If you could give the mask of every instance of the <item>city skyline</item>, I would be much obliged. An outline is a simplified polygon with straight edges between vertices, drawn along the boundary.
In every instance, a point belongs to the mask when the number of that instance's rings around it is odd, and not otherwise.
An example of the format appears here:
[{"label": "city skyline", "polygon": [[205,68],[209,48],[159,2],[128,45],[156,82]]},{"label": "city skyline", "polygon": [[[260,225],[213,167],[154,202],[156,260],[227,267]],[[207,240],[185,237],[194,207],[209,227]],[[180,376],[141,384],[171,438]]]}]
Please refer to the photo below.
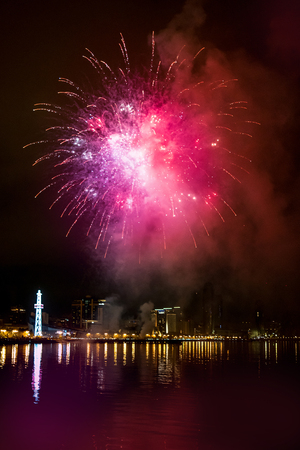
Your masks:
[{"label": "city skyline", "polygon": [[[115,295],[129,312],[152,300],[157,305],[188,307],[195,301],[194,294],[211,282],[216,294],[243,311],[259,302],[278,315],[286,311],[299,313],[298,288],[299,245],[298,226],[299,220],[297,130],[299,68],[296,61],[300,54],[295,18],[299,12],[292,3],[281,7],[279,2],[266,2],[264,6],[248,1],[242,8],[237,1],[230,1],[226,7],[216,0],[208,3],[176,1],[170,6],[166,1],[157,6],[151,1],[146,8],[133,1],[124,6],[118,1],[118,13],[109,5],[95,6],[99,17],[112,17],[109,26],[100,20],[102,27],[94,19],[93,8],[82,11],[75,3],[72,7],[59,9],[53,4],[47,17],[36,2],[19,10],[14,6],[5,6],[6,25],[2,28],[4,47],[2,85],[4,103],[2,120],[4,135],[1,151],[2,184],[1,273],[2,309],[21,303],[28,307],[39,287],[46,299],[51,299],[51,313],[64,312],[72,300],[90,293],[104,298]],[[59,76],[81,81],[86,79],[86,67],[81,59],[85,47],[90,48],[98,57],[117,67],[120,61],[118,46],[120,31],[124,35],[133,65],[147,64],[150,53],[149,38],[153,29],[161,56],[168,57],[169,48],[179,51],[183,43],[194,48],[205,46],[206,71],[211,70],[212,78],[224,73],[239,79],[237,88],[248,102],[251,115],[262,124],[247,150],[252,161],[250,171],[233,197],[238,214],[222,223],[213,216],[209,221],[210,236],[200,235],[196,251],[189,237],[177,242],[171,240],[163,259],[146,252],[140,264],[131,251],[115,247],[105,260],[101,258],[79,226],[66,238],[66,222],[54,211],[49,211],[50,197],[33,199],[45,182],[46,174],[31,166],[41,150],[21,148],[26,144],[40,138],[47,122],[32,113],[33,104],[40,101],[56,101]],[[35,46],[37,34],[41,41]],[[137,18],[132,29],[132,17]],[[187,27],[186,17],[192,18]]]},{"label": "city skyline", "polygon": [[220,338],[264,339],[298,337],[300,330],[298,317],[293,317],[287,312],[281,316],[274,316],[271,311],[256,303],[250,310],[241,314],[237,311],[220,296],[215,296],[212,284],[207,283],[203,288],[202,292],[196,293],[197,301],[191,302],[189,309],[178,306],[161,306],[155,309],[153,301],[143,304],[129,315],[125,305],[116,298],[100,299],[87,295],[81,299],[74,299],[64,315],[57,316],[49,315],[47,310],[51,305],[42,312],[45,306],[41,303],[42,291],[37,292],[37,300],[28,311],[21,305],[16,305],[10,308],[9,314],[0,315],[0,322],[1,328],[0,339],[14,339],[40,337],[56,339],[62,337],[73,338],[112,339],[148,339],[152,338],[161,339],[173,339],[190,338],[195,339]]}]

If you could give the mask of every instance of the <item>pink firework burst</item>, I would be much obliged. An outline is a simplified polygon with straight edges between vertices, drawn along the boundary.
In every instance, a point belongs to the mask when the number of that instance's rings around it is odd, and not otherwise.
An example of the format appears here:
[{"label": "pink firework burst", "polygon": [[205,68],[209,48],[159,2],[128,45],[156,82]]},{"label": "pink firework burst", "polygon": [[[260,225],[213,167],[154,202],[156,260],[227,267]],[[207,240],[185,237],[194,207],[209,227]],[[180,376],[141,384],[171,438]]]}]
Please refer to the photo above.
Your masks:
[{"label": "pink firework burst", "polygon": [[55,173],[50,182],[37,195],[49,188],[56,192],[53,204],[62,202],[62,216],[67,215],[74,217],[67,236],[81,217],[87,217],[86,233],[94,236],[95,248],[102,247],[105,257],[112,241],[122,240],[126,243],[137,235],[141,246],[146,222],[151,218],[155,231],[159,233],[162,250],[167,248],[167,229],[170,224],[181,223],[188,232],[196,248],[197,244],[193,229],[195,221],[209,234],[202,218],[203,210],[213,210],[224,221],[221,211],[224,206],[235,214],[229,203],[221,194],[225,180],[238,180],[231,167],[241,166],[237,161],[241,157],[231,152],[227,147],[228,136],[236,133],[243,134],[236,130],[235,114],[238,110],[246,108],[246,102],[224,102],[216,108],[214,99],[220,90],[237,80],[221,80],[209,84],[199,81],[187,85],[182,82],[182,73],[191,67],[199,53],[190,62],[180,61],[179,55],[164,72],[160,61],[154,65],[155,53],[155,43],[153,35],[150,69],[143,75],[132,72],[124,39],[121,34],[120,47],[123,55],[124,69],[119,68],[115,73],[105,61],[99,61],[91,51],[84,56],[97,72],[98,85],[87,92],[68,79],[62,77],[59,81],[68,86],[62,93],[72,103],[64,107],[45,103],[35,104],[35,111],[47,111],[58,116],[59,125],[46,129],[51,138],[37,143],[47,143],[50,151],[34,163],[50,160]]}]

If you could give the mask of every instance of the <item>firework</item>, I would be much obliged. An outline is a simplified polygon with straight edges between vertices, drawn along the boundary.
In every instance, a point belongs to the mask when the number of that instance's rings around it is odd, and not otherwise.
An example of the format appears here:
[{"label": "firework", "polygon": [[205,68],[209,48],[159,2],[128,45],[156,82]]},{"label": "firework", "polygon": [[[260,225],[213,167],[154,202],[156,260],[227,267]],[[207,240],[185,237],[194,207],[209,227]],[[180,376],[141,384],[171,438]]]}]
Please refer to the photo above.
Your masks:
[{"label": "firework", "polygon": [[46,111],[56,115],[59,124],[48,128],[49,138],[38,143],[46,143],[50,151],[34,163],[49,160],[55,173],[48,184],[37,195],[49,188],[56,193],[51,208],[57,203],[62,205],[61,216],[68,215],[74,218],[67,234],[79,220],[86,226],[86,234],[94,236],[95,248],[102,248],[105,257],[111,242],[121,240],[126,243],[137,235],[141,246],[143,239],[143,233],[149,220],[159,237],[161,250],[167,248],[168,226],[181,223],[190,236],[195,248],[197,244],[193,229],[196,222],[209,234],[202,217],[205,209],[214,211],[224,220],[221,210],[224,206],[235,214],[228,201],[221,195],[224,179],[238,180],[231,168],[239,165],[236,160],[240,157],[232,153],[228,147],[228,136],[239,132],[235,130],[235,114],[237,110],[246,108],[245,102],[226,102],[216,107],[215,99],[219,91],[236,80],[223,80],[208,84],[198,81],[187,84],[182,81],[185,71],[191,71],[191,66],[200,53],[200,50],[191,62],[180,61],[180,54],[164,72],[160,61],[156,62],[155,43],[153,35],[150,68],[145,74],[132,72],[125,42],[121,34],[121,47],[124,67],[114,71],[106,62],[98,60],[92,52],[87,49],[84,57],[93,67],[97,74],[98,85],[86,91],[65,77],[58,80],[68,87],[61,92],[68,100],[64,106],[41,103],[35,105],[35,111]]}]

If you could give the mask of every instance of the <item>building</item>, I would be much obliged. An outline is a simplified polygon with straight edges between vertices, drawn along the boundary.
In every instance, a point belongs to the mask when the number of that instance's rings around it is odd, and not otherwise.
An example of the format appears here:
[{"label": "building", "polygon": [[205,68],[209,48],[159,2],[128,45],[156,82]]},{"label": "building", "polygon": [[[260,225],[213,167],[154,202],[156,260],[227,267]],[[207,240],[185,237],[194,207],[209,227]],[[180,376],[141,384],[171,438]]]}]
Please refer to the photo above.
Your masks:
[{"label": "building", "polygon": [[22,306],[18,305],[10,308],[9,316],[5,317],[8,320],[0,319],[0,336],[6,338],[14,338],[27,337],[29,333],[28,332],[28,327],[27,323],[26,310]]},{"label": "building", "polygon": [[73,327],[86,330],[90,328],[92,324],[96,324],[101,326],[105,326],[105,315],[106,300],[94,300],[91,296],[87,295],[84,299],[78,300],[74,300],[72,304],[72,323]]},{"label": "building", "polygon": [[214,325],[213,321],[214,317],[214,310],[213,312],[214,306],[214,296],[213,285],[210,283],[206,283],[203,288],[203,330],[205,335],[209,335],[213,334],[214,330]]},{"label": "building", "polygon": [[177,317],[176,312],[171,312],[167,311],[166,318],[166,334],[176,334],[177,332]]},{"label": "building", "polygon": [[191,336],[199,334],[202,334],[196,330],[194,322],[192,319],[186,319],[188,320],[183,320],[182,333],[185,336]]},{"label": "building", "polygon": [[181,309],[179,306],[174,307],[170,307],[166,308],[155,309],[151,311],[151,318],[153,325],[153,333],[160,335],[160,336],[165,335],[171,335],[182,334],[183,330],[183,321]]},{"label": "building", "polygon": [[10,308],[9,323],[13,326],[23,325],[27,325],[27,320],[26,311],[22,306],[18,305]]},{"label": "building", "polygon": [[93,298],[91,296],[87,295],[84,299],[74,300],[72,304],[72,323],[73,327],[80,328],[87,328],[87,321],[92,321],[94,318],[95,311]]}]

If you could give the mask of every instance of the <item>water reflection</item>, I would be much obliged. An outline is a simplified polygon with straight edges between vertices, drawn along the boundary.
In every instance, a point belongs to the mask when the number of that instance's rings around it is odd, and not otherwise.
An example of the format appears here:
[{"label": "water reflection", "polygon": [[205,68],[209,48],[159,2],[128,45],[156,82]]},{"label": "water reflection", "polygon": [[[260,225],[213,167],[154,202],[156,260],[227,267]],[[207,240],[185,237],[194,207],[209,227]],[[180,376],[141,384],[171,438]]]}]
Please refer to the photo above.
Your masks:
[{"label": "water reflection", "polygon": [[34,344],[33,368],[32,371],[32,384],[33,396],[35,401],[34,402],[36,405],[39,401],[39,393],[41,385],[42,375],[41,363],[42,357],[42,352],[43,344],[39,343],[40,344]]},{"label": "water reflection", "polygon": [[268,356],[268,343],[267,340],[264,344],[265,361],[265,364],[267,364]]},{"label": "water reflection", "polygon": [[11,357],[11,365],[14,366],[16,365],[18,353],[18,344],[14,344],[13,346],[12,344]]},{"label": "water reflection", "polygon": [[[297,416],[292,414],[292,408],[300,402],[297,376],[294,383],[290,373],[282,369],[289,365],[299,375],[298,361],[299,341],[278,341],[256,342],[202,341],[185,341],[181,343],[153,342],[66,342],[0,347],[0,372],[2,384],[0,394],[2,410],[11,412],[1,421],[1,443],[4,448],[22,448],[22,439],[31,423],[37,425],[35,438],[31,443],[32,450],[40,450],[41,441],[43,450],[63,449],[68,450],[124,449],[133,450],[183,450],[187,449],[216,450],[229,447],[225,445],[230,441],[230,450],[251,450],[257,446],[257,435],[265,450],[275,450],[278,440],[284,441],[297,432]],[[23,429],[18,435],[11,437],[8,425],[14,421]],[[28,397],[31,382],[33,399]],[[270,443],[266,446],[262,441],[266,437]],[[276,404],[276,414],[269,413]],[[10,446],[12,438],[19,441]],[[28,418],[24,417],[24,411],[28,411]],[[25,376],[14,376],[20,372]]]},{"label": "water reflection", "polygon": [[70,342],[66,344],[66,365],[69,365],[70,361],[70,352],[71,346]]},{"label": "water reflection", "polygon": [[87,346],[87,348],[86,363],[88,367],[91,363],[91,345],[88,341]]},{"label": "water reflection", "polygon": [[4,344],[1,349],[0,358],[0,368],[1,368],[5,365],[6,357],[6,347]]},{"label": "water reflection", "polygon": [[[61,342],[49,345],[33,344],[32,388],[35,403],[39,402],[42,374],[42,350],[46,353],[47,360],[52,353],[58,366],[69,367],[74,377],[74,370],[78,370],[80,383],[85,392],[95,386],[98,392],[117,389],[126,374],[126,370],[136,367],[137,380],[146,387],[158,383],[164,385],[172,384],[176,387],[180,386],[183,370],[190,365],[200,365],[210,379],[221,370],[225,374],[236,363],[251,366],[259,379],[264,366],[278,365],[284,362],[289,354],[297,365],[299,341],[272,341],[238,342],[201,340],[203,341],[185,341],[181,343],[151,342],[147,341],[142,343],[130,342],[97,343]],[[0,349],[0,369],[8,364],[15,369],[11,378],[21,380],[24,372],[30,365],[30,344],[22,345],[15,344],[8,346],[3,345]]]},{"label": "water reflection", "polygon": [[104,345],[104,361],[106,367],[107,365],[107,356],[108,346],[107,341]]},{"label": "water reflection", "polygon": [[127,349],[127,345],[126,342],[123,343],[122,356],[123,366],[126,366]]},{"label": "water reflection", "polygon": [[118,355],[118,344],[116,341],[114,344],[114,365],[117,365]]},{"label": "water reflection", "polygon": [[62,360],[62,352],[63,350],[62,343],[58,343],[57,348],[57,360],[58,364],[61,364]]},{"label": "water reflection", "polygon": [[24,368],[27,369],[28,367],[30,351],[30,344],[27,344],[23,346],[23,350],[24,364]]}]

